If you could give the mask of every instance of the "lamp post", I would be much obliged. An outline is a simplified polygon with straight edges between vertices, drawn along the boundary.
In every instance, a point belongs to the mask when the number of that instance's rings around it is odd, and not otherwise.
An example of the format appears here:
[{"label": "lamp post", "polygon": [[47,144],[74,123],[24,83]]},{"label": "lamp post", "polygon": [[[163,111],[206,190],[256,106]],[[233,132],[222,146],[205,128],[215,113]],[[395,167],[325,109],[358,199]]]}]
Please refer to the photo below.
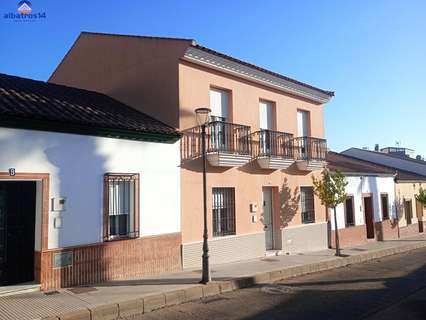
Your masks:
[{"label": "lamp post", "polygon": [[209,263],[208,233],[207,222],[207,197],[206,174],[206,126],[209,120],[209,116],[211,111],[209,108],[197,108],[195,111],[196,115],[196,119],[198,124],[201,128],[201,143],[202,151],[203,173],[203,216],[204,220],[203,241],[202,268],[202,276],[201,283],[206,284],[211,281],[211,277]]}]

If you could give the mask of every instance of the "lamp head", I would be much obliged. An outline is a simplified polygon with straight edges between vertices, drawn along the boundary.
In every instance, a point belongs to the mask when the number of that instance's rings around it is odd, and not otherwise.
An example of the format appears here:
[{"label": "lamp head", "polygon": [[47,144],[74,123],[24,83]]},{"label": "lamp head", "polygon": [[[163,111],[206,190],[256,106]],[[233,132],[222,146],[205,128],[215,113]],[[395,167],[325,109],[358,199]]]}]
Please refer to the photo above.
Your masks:
[{"label": "lamp head", "polygon": [[209,117],[211,110],[210,108],[203,107],[195,109],[196,118],[198,125],[202,126],[207,124],[209,120]]}]

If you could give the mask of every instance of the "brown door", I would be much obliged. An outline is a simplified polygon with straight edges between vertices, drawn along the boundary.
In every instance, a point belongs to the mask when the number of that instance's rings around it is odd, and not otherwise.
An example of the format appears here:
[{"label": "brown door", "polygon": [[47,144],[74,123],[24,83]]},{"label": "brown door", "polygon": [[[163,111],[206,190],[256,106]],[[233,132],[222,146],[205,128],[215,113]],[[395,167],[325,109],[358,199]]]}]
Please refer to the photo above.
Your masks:
[{"label": "brown door", "polygon": [[412,201],[410,200],[405,200],[404,202],[405,216],[407,225],[408,225],[412,224]]},{"label": "brown door", "polygon": [[423,207],[422,203],[420,203],[417,199],[416,201],[416,210],[418,221],[419,228],[419,232],[423,232],[424,231],[423,226]]},{"label": "brown door", "polygon": [[365,220],[367,236],[368,239],[374,239],[375,235],[374,226],[373,211],[372,198],[370,197],[364,197],[364,208]]},{"label": "brown door", "polygon": [[34,280],[34,252],[35,230],[36,183],[28,181],[17,182],[13,181],[0,182],[0,285],[8,285],[26,282]]}]

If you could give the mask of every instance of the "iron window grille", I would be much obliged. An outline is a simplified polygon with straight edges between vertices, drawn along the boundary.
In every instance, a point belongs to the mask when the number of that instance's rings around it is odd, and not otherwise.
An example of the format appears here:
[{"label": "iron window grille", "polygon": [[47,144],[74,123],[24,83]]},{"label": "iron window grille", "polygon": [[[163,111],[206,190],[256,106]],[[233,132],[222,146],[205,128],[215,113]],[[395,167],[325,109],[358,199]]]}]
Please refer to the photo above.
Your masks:
[{"label": "iron window grille", "polygon": [[213,209],[213,236],[216,237],[231,235],[235,235],[236,231],[235,224],[235,188],[213,188],[212,211]]},{"label": "iron window grille", "polygon": [[122,239],[135,238],[139,237],[139,174],[117,174],[109,173],[104,175],[104,194],[105,198],[104,203],[105,207],[104,218],[104,241]]},{"label": "iron window grille", "polygon": [[384,220],[388,220],[389,218],[389,212],[388,195],[386,194],[381,194],[381,200],[382,218]]},{"label": "iron window grille", "polygon": [[302,187],[300,188],[301,192],[301,207],[302,223],[305,224],[310,223],[314,223],[315,221],[314,195],[313,188],[314,187]]},{"label": "iron window grille", "polygon": [[354,200],[352,196],[349,196],[345,201],[345,223],[346,227],[348,227],[355,226],[354,211]]}]

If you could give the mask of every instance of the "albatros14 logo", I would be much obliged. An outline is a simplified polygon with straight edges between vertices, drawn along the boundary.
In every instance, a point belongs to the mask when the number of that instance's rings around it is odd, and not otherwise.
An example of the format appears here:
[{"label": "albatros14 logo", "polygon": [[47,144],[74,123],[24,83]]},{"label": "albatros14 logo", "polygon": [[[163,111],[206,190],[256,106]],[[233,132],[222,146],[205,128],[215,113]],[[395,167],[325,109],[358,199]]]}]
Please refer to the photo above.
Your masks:
[{"label": "albatros14 logo", "polygon": [[16,12],[12,12],[6,13],[4,15],[4,19],[7,19],[15,21],[36,21],[41,19],[45,19],[47,17],[46,12],[34,12],[32,3],[29,1],[20,1],[19,3],[18,1]]}]

